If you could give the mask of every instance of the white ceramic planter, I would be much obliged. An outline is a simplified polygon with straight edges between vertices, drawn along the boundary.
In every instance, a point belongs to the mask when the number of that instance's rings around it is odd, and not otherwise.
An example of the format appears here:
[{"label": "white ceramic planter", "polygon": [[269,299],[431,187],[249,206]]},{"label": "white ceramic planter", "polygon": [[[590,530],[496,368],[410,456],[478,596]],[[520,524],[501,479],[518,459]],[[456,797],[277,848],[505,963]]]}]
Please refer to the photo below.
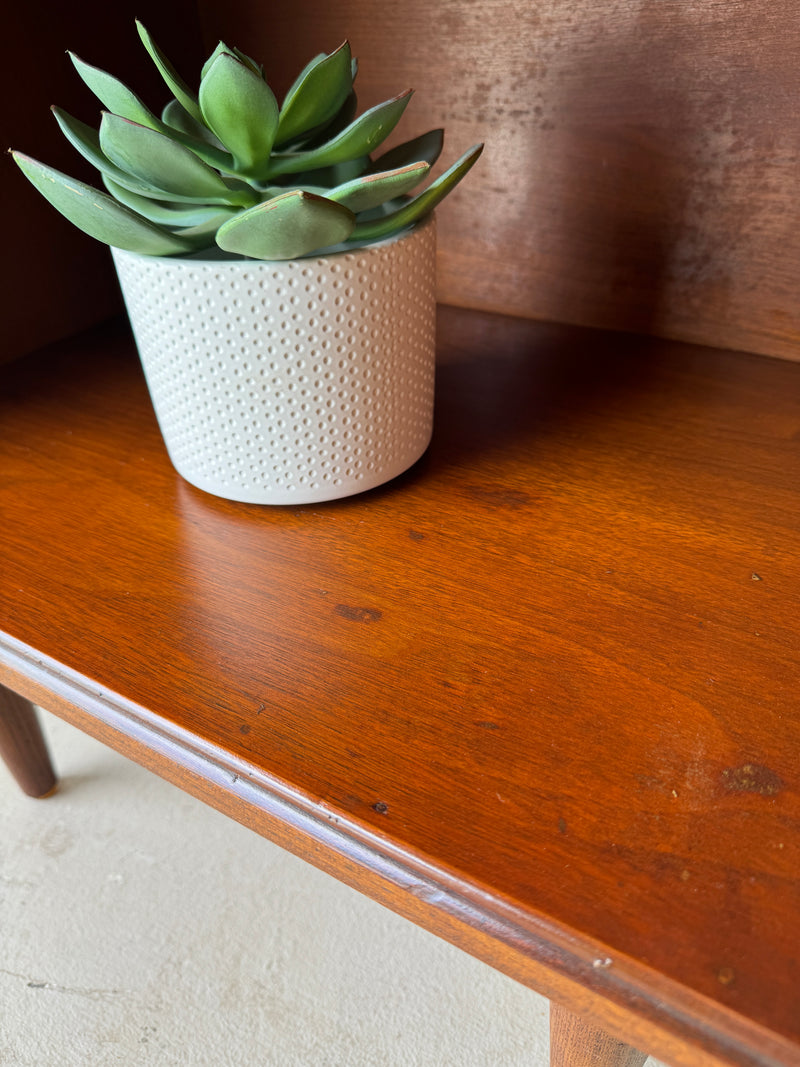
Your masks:
[{"label": "white ceramic planter", "polygon": [[383,484],[411,466],[425,451],[432,433],[435,344],[435,222],[432,217],[410,232],[379,244],[322,257],[280,262],[232,259],[212,253],[188,257],[152,257],[111,249],[159,425],[175,469],[194,486],[228,499],[265,504],[312,503],[344,497]]}]

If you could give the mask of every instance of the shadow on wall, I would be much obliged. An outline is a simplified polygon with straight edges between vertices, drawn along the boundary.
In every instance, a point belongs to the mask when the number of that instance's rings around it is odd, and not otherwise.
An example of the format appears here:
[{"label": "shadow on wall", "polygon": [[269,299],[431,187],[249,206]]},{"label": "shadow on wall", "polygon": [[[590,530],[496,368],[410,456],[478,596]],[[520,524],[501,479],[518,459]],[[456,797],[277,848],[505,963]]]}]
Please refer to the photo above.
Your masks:
[{"label": "shadow on wall", "polygon": [[[54,5],[44,0],[9,5],[4,20],[6,38],[13,43],[1,72],[3,99],[12,103],[3,115],[5,143],[100,188],[98,175],[65,140],[48,108],[54,103],[96,128],[102,105],[82,83],[66,54],[68,49],[126,81],[154,108],[164,104],[163,84],[139,41],[134,19],[138,17],[160,30],[158,38],[169,55],[189,57],[193,69],[202,54],[194,0],[179,0],[168,7],[153,0],[123,0],[109,7],[93,0],[77,5]],[[4,299],[4,334],[0,361],[20,355],[108,318],[123,308],[108,249],[66,222],[26,181],[8,155],[0,168],[0,193],[5,204],[14,206],[5,216],[6,245],[15,251],[14,268],[6,280]]]},{"label": "shadow on wall", "polygon": [[547,220],[540,219],[546,237],[551,236],[545,280],[537,272],[529,280],[529,305],[559,321],[658,335],[664,332],[673,280],[674,257],[688,195],[681,140],[688,122],[684,84],[675,70],[664,71],[664,41],[651,41],[635,31],[579,39],[570,57],[570,69],[554,85],[553,120],[547,165],[555,169],[554,182],[560,193]]}]

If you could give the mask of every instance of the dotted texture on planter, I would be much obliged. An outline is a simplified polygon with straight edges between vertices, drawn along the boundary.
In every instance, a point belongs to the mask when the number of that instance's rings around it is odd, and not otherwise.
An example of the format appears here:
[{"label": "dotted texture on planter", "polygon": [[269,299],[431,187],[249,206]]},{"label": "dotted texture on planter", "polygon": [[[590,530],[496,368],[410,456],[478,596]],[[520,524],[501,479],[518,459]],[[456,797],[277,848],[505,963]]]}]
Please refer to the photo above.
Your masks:
[{"label": "dotted texture on planter", "polygon": [[202,489],[232,499],[263,503],[296,503],[332,499],[377,486],[407,469],[423,453],[431,437],[435,354],[435,222],[431,221],[391,242],[321,258],[279,262],[191,258],[157,258],[112,251],[158,421],[173,464],[185,478]]}]

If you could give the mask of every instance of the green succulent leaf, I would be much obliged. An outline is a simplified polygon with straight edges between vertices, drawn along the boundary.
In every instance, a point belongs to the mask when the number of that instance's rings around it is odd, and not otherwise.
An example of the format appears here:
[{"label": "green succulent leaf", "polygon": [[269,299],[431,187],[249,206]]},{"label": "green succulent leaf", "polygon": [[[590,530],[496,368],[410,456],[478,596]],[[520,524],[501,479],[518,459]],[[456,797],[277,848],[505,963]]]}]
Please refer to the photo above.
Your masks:
[{"label": "green succulent leaf", "polygon": [[326,58],[326,53],[322,52],[314,56],[302,69],[287,92],[284,99],[284,106],[289,99],[296,91],[307,75],[315,66]]},{"label": "green succulent leaf", "polygon": [[236,47],[232,49],[233,54],[255,74],[261,78],[263,78],[263,66]]},{"label": "green succulent leaf", "polygon": [[201,69],[201,80],[206,77],[216,59],[222,54],[234,55],[234,49],[227,46],[224,42],[220,40],[215,49],[203,65]]},{"label": "green succulent leaf", "polygon": [[193,249],[197,250],[216,247],[215,240],[220,224],[224,222],[226,218],[218,219],[211,218],[192,227],[182,229],[177,233],[181,239],[191,243]]},{"label": "green succulent leaf", "polygon": [[110,161],[101,148],[98,134],[96,130],[54,105],[51,109],[62,131],[67,139],[86,160],[107,176],[144,196],[153,191],[146,184],[137,180]]},{"label": "green succulent leaf", "polygon": [[375,152],[396,127],[413,93],[409,90],[358,115],[354,84],[358,68],[347,41],[331,54],[319,53],[304,67],[279,106],[258,62],[221,41],[203,66],[198,93],[183,79],[139,20],[135,22],[142,42],[173,97],[157,116],[121,80],[69,53],[78,74],[104,107],[99,132],[57,108],[52,109],[62,131],[78,152],[98,169],[107,191],[103,193],[23,154],[12,153],[18,165],[42,194],[80,229],[110,244],[149,254],[170,254],[205,246],[217,235],[221,249],[257,258],[286,259],[353,241],[369,243],[409,226],[432,210],[457,184],[478,158],[483,146],[475,146],[423,192],[412,195],[441,153],[443,130],[432,130],[373,159]]},{"label": "green succulent leaf", "polygon": [[143,24],[137,18],[136,25],[140,38],[171,92],[184,108],[199,124],[203,121],[196,95],[179,75],[166,56],[156,44]]},{"label": "green succulent leaf", "polygon": [[391,133],[402,115],[412,94],[412,89],[372,108],[364,113],[330,141],[314,149],[275,155],[268,175],[270,179],[283,175],[303,172],[345,162],[359,156],[367,155]]},{"label": "green succulent leaf", "polygon": [[316,186],[303,183],[293,186],[291,190],[279,187],[275,187],[272,196],[278,196],[285,195],[288,191],[295,192],[300,191],[322,197],[327,197],[329,192],[329,187],[325,186]]},{"label": "green succulent leaf", "polygon": [[367,169],[367,173],[372,174],[405,166],[412,163],[423,161],[433,166],[440,156],[443,147],[444,137],[444,129],[434,129],[420,136],[396,146],[374,160]]},{"label": "green succulent leaf", "polygon": [[326,189],[332,189],[364,174],[369,163],[369,156],[363,156],[345,162],[316,170],[283,176],[279,181],[283,184],[283,191],[293,188],[316,186]]},{"label": "green succulent leaf", "polygon": [[[164,192],[141,180],[111,162],[101,148],[98,132],[59,108],[53,106],[52,110],[64,135],[83,157],[100,171],[103,176],[108,178],[139,196],[160,199],[164,199]],[[195,203],[198,198],[172,192],[169,199]],[[250,197],[248,204],[254,202],[255,197]]]},{"label": "green succulent leaf", "polygon": [[407,194],[423,180],[430,170],[429,165],[423,161],[377,175],[364,175],[331,190],[325,194],[331,200],[347,207],[356,214],[376,207],[388,200]]},{"label": "green succulent leaf", "polygon": [[[223,153],[225,148],[203,122],[198,122],[191,116],[177,99],[172,99],[165,106],[161,115],[162,122],[176,133],[187,139],[195,142],[199,141]],[[232,158],[227,153],[229,166],[232,170],[233,163]],[[182,142],[186,145],[186,139]]]},{"label": "green succulent leaf", "polygon": [[176,99],[172,99],[164,108],[161,115],[162,123],[161,131],[189,149],[207,164],[225,173],[233,173],[234,169],[233,157],[218,140],[205,124],[196,122]]},{"label": "green succulent leaf", "polygon": [[356,116],[358,108],[357,96],[355,90],[351,90],[336,115],[328,121],[305,132],[301,137],[290,143],[286,143],[281,146],[282,152],[307,151],[316,148],[338,136],[344,129],[352,123]]},{"label": "green succulent leaf", "polygon": [[87,63],[72,53],[68,53],[79,75],[108,111],[152,129],[160,130],[164,127],[160,121],[142,102],[136,94],[115,77],[102,70]]},{"label": "green succulent leaf", "polygon": [[102,151],[116,166],[160,192],[217,203],[241,204],[252,203],[253,197],[230,189],[217,172],[201,160],[190,150],[166,135],[106,112],[101,121],[99,140]]},{"label": "green succulent leaf", "polygon": [[204,78],[219,55],[228,54],[236,57],[255,74],[260,77],[263,77],[263,66],[235,47],[229,47],[221,40],[209,58],[204,64],[201,70],[201,80]]},{"label": "green succulent leaf", "polygon": [[395,211],[379,219],[364,221],[356,225],[351,236],[351,240],[376,240],[386,237],[415,222],[431,212],[465,175],[478,159],[483,149],[483,144],[478,144],[469,150],[424,191]]},{"label": "green succulent leaf", "polygon": [[81,76],[110,112],[118,116],[179,140],[184,146],[190,148],[208,165],[225,170],[233,170],[233,160],[230,154],[209,143],[208,137],[171,129],[159,118],[147,109],[140,99],[119,80],[72,55],[73,62]]},{"label": "green succulent leaf", "polygon": [[147,255],[164,256],[188,251],[193,247],[192,243],[167,231],[143,218],[113,198],[34,159],[18,152],[12,152],[15,161],[26,176],[43,196],[66,218],[85,233],[112,246]]},{"label": "green succulent leaf", "polygon": [[236,171],[256,179],[265,178],[279,119],[279,111],[276,99],[266,82],[239,59],[227,53],[222,53],[216,58],[200,84],[199,101],[204,121],[226,148],[233,154]]},{"label": "green succulent leaf", "polygon": [[349,43],[345,41],[337,50],[330,54],[317,57],[304,71],[288,92],[280,111],[279,125],[275,141],[277,146],[293,141],[307,131],[328,123],[336,117],[352,89],[352,63]]},{"label": "green succulent leaf", "polygon": [[[126,186],[147,196],[147,190],[142,183],[113,164],[106,156],[101,148],[97,131],[73,117],[55,105],[52,110],[64,135],[85,158],[100,170]],[[176,133],[184,144],[207,163],[225,170],[232,169],[232,160],[230,156],[210,145],[198,146],[191,137]]]},{"label": "green succulent leaf", "polygon": [[174,229],[200,226],[215,220],[217,227],[232,217],[242,209],[199,203],[183,203],[152,199],[136,193],[122,186],[104,174],[102,180],[109,193],[117,200],[152,222]]},{"label": "green succulent leaf", "polygon": [[317,250],[346,240],[355,226],[355,216],[348,209],[325,198],[300,190],[295,190],[284,194],[241,213],[220,227],[216,239],[218,246],[224,250],[257,259],[272,260],[292,259],[309,254]]}]

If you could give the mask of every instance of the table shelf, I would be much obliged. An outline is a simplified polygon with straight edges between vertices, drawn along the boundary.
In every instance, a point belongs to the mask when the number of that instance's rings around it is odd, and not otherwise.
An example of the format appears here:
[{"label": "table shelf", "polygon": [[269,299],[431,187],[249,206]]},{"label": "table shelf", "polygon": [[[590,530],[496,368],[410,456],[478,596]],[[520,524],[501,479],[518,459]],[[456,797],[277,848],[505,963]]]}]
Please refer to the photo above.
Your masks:
[{"label": "table shelf", "polygon": [[800,492],[800,364],[445,307],[440,310],[436,427],[431,448],[411,471],[384,488],[328,505],[267,508],[218,500],[185,484],[168,463],[126,325],[117,321],[0,368],[0,574],[0,683],[86,730],[248,825],[608,1030],[672,1063],[800,1064]]}]

